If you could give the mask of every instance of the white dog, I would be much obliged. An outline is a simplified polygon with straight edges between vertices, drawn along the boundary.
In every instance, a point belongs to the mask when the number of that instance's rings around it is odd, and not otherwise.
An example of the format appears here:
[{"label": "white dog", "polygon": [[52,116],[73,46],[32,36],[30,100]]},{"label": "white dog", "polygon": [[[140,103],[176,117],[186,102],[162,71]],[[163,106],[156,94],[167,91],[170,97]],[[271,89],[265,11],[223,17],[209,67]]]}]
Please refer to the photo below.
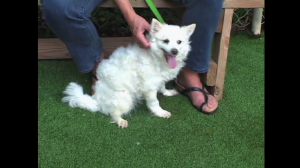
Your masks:
[{"label": "white dog", "polygon": [[91,96],[84,94],[81,86],[73,82],[71,82],[63,93],[67,95],[61,101],[68,102],[70,106],[74,108],[78,107],[93,112],[100,112],[104,114],[109,115],[114,123],[123,128],[128,127],[128,122],[121,117],[130,112],[140,100],[145,99],[147,106],[152,113],[158,117],[169,118],[171,113],[161,108],[156,94],[159,92],[166,96],[172,96],[179,93],[175,90],[166,90],[165,84],[176,77],[180,70],[185,64],[185,60],[191,48],[189,39],[193,32],[196,26],[195,24],[181,27],[173,25],[162,24],[155,19],[152,19],[150,31],[147,37],[151,45],[150,49],[145,49],[141,48],[136,44],[131,44],[126,47],[120,47],[113,52],[109,59],[104,59],[99,65],[96,74],[98,80],[94,86],[95,94]]}]

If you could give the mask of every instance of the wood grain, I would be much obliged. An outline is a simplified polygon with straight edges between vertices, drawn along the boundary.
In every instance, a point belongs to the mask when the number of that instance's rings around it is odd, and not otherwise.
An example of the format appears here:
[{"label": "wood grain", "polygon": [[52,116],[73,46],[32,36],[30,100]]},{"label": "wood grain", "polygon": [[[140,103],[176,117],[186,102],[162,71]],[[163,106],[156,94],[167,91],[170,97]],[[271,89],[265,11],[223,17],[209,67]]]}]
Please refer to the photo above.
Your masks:
[{"label": "wood grain", "polygon": [[265,1],[263,0],[224,0],[223,7],[224,8],[264,8],[265,6]]},{"label": "wood grain", "polygon": [[[63,42],[57,38],[53,38],[51,39],[38,39],[38,59],[70,59],[71,57],[68,51],[68,50]],[[121,46],[125,45],[133,41],[133,38],[129,37],[111,37],[107,38],[100,38],[102,39],[105,50],[108,53],[110,53],[118,47]]]},{"label": "wood grain", "polygon": [[224,86],[225,76],[227,61],[229,47],[230,37],[232,22],[232,18],[234,10],[235,9],[225,9],[224,12],[224,19],[222,31],[221,33],[217,33],[214,37],[213,52],[212,56],[213,60],[217,63],[217,67],[215,91],[214,95],[217,100],[219,101],[222,99],[223,95]]}]

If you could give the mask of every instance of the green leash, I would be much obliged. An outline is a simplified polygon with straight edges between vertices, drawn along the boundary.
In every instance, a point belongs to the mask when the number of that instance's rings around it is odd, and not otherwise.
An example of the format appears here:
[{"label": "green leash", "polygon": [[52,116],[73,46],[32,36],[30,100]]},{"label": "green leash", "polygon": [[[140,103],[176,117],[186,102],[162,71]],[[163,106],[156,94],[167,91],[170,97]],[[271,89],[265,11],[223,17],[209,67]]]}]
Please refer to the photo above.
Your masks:
[{"label": "green leash", "polygon": [[145,0],[148,5],[154,14],[161,23],[165,23],[159,12],[156,7],[152,0]]}]

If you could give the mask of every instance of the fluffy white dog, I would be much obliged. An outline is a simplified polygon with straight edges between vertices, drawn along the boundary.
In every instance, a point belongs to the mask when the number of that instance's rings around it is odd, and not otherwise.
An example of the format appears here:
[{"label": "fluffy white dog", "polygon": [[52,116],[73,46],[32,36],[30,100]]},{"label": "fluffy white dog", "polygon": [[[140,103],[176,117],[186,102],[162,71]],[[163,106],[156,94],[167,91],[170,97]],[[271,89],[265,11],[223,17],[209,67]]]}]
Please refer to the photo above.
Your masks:
[{"label": "fluffy white dog", "polygon": [[113,52],[109,59],[104,59],[99,65],[96,74],[98,80],[94,86],[95,94],[91,96],[83,93],[83,88],[78,84],[71,82],[63,93],[66,95],[61,101],[68,102],[71,107],[85,109],[92,112],[98,112],[111,116],[112,122],[116,123],[119,127],[124,128],[128,126],[128,122],[121,117],[130,112],[140,100],[145,99],[147,106],[152,113],[158,117],[169,118],[171,113],[161,108],[156,94],[159,92],[166,96],[172,96],[179,93],[175,90],[166,90],[165,84],[176,77],[180,70],[185,64],[185,60],[190,50],[190,38],[196,26],[195,24],[180,27],[175,25],[162,24],[155,19],[152,19],[150,31],[147,37],[151,45],[150,49],[145,49],[141,48],[136,44],[131,44],[126,47],[120,47]]}]

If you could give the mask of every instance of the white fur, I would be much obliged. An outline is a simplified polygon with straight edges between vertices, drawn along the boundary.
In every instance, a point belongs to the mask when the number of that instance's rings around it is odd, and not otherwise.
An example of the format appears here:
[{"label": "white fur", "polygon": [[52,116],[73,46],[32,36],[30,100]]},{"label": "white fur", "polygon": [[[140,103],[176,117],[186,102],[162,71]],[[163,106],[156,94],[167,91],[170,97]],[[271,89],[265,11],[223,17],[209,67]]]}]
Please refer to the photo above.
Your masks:
[{"label": "white fur", "polygon": [[[93,112],[99,112],[111,116],[113,122],[117,123],[118,126],[124,128],[128,126],[128,122],[121,117],[130,112],[140,100],[145,99],[147,106],[152,113],[158,117],[169,118],[171,113],[161,108],[156,94],[159,92],[166,96],[172,96],[177,94],[177,90],[168,90],[164,87],[166,82],[175,78],[180,70],[185,65],[184,61],[187,57],[187,55],[190,50],[189,39],[195,28],[195,24],[183,27],[173,25],[161,24],[157,20],[153,19],[151,23],[151,29],[147,37],[151,45],[150,49],[142,49],[136,44],[131,44],[126,47],[120,47],[113,52],[109,59],[105,59],[99,64],[96,75],[98,79],[94,87],[95,93],[92,97],[84,93],[81,86],[73,82],[69,84],[64,92],[66,95],[61,101],[68,102],[70,106],[74,108],[78,107]],[[176,68],[172,69],[168,66],[163,50],[170,53],[173,48],[179,50],[176,59],[178,63]],[[166,39],[170,40],[168,44],[162,41]],[[178,39],[182,41],[181,44],[177,44]]]}]

